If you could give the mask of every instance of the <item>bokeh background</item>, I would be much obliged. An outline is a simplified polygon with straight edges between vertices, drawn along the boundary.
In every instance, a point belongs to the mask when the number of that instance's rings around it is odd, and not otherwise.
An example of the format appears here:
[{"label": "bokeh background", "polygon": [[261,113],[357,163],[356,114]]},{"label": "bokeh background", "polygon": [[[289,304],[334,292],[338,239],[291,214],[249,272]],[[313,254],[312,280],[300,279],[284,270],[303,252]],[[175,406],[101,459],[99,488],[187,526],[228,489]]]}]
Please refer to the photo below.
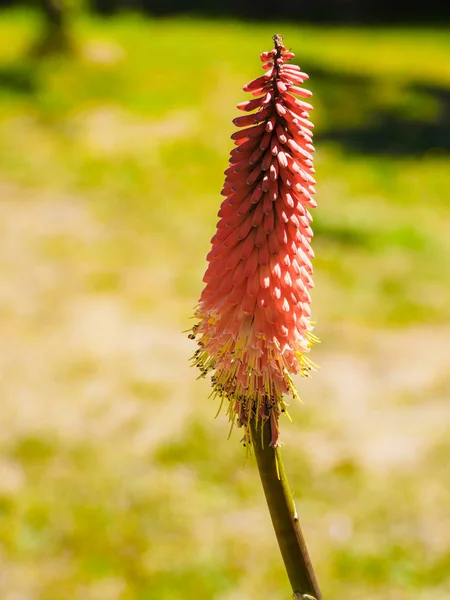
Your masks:
[{"label": "bokeh background", "polygon": [[289,588],[252,458],[246,461],[238,431],[227,442],[228,424],[208,395],[210,386],[187,365],[194,346],[181,331],[190,328],[216,218],[237,103],[245,99],[241,87],[260,73],[259,52],[270,49],[272,35],[280,31],[312,79],[319,206],[314,215],[316,267],[313,313],[321,341],[310,357],[322,367],[311,380],[298,381],[304,404],[291,406],[292,422],[282,421],[285,461],[303,526],[325,598],[332,600],[450,600],[450,342],[450,29],[442,6],[432,0],[404,11],[393,2],[275,2],[269,9],[250,1],[209,3],[99,1],[89,5],[75,2],[69,5],[0,3],[0,599],[7,600],[275,600],[289,597]]}]

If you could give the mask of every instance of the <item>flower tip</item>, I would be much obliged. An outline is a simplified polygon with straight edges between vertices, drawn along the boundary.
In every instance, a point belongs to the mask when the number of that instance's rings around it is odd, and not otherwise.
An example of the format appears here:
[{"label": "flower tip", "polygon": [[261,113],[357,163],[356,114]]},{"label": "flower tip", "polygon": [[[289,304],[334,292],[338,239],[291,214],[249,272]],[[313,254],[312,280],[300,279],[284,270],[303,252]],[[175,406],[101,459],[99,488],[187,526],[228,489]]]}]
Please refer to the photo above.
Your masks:
[{"label": "flower tip", "polygon": [[276,49],[282,49],[284,48],[283,43],[283,39],[282,35],[277,33],[273,37],[274,44]]}]

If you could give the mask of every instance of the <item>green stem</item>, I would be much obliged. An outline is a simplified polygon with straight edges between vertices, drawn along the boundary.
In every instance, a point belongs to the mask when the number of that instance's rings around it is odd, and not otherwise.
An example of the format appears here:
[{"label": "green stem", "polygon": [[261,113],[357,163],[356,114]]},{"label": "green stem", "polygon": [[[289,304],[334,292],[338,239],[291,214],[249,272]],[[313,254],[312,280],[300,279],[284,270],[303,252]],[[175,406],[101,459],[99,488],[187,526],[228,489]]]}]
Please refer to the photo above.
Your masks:
[{"label": "green stem", "polygon": [[274,449],[270,444],[271,436],[270,423],[268,420],[261,428],[252,422],[251,427],[252,441],[257,464],[275,532],[288,576],[294,593],[294,598],[302,599],[305,594],[308,599],[308,595],[317,600],[323,600],[310,559],[299,521],[295,506],[284,469],[279,448]]}]

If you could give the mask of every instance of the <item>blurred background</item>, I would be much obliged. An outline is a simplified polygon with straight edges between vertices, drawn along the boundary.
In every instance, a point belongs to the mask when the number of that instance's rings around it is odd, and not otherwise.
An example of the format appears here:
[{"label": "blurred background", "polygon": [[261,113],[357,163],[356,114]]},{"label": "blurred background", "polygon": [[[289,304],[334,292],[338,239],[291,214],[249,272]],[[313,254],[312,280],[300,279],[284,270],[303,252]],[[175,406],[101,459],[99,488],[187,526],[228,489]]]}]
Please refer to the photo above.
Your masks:
[{"label": "blurred background", "polygon": [[318,208],[314,215],[316,262],[313,314],[322,343],[310,355],[322,368],[311,379],[297,382],[304,404],[291,406],[292,422],[282,421],[285,461],[301,520],[325,598],[352,600],[449,600],[450,313],[450,27],[442,3],[433,0],[403,9],[394,2],[331,0],[275,3],[270,10],[253,1],[208,2],[99,0],[61,4],[51,0],[26,4],[0,1],[0,599],[11,600],[276,600],[290,597],[288,585],[253,460],[246,460],[236,431],[228,442],[226,416],[214,418],[218,405],[208,398],[209,384],[187,365],[194,346],[181,331],[189,328],[214,230],[237,104],[244,99],[243,85],[260,74],[259,53],[272,47],[272,34],[281,32],[303,70],[309,72],[314,103]]}]

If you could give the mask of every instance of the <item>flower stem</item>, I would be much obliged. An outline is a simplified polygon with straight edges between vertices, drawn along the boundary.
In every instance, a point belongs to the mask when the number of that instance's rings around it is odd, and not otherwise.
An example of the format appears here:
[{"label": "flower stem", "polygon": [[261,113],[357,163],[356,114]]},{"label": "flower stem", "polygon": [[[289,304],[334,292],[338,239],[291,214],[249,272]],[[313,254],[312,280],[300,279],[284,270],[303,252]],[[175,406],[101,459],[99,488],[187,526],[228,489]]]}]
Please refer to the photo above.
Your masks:
[{"label": "flower stem", "polygon": [[275,532],[288,576],[296,599],[302,600],[306,594],[305,600],[323,600],[310,559],[299,521],[295,506],[284,469],[279,448],[270,447],[271,436],[270,419],[261,428],[252,421],[251,426],[252,442],[257,464]]}]

